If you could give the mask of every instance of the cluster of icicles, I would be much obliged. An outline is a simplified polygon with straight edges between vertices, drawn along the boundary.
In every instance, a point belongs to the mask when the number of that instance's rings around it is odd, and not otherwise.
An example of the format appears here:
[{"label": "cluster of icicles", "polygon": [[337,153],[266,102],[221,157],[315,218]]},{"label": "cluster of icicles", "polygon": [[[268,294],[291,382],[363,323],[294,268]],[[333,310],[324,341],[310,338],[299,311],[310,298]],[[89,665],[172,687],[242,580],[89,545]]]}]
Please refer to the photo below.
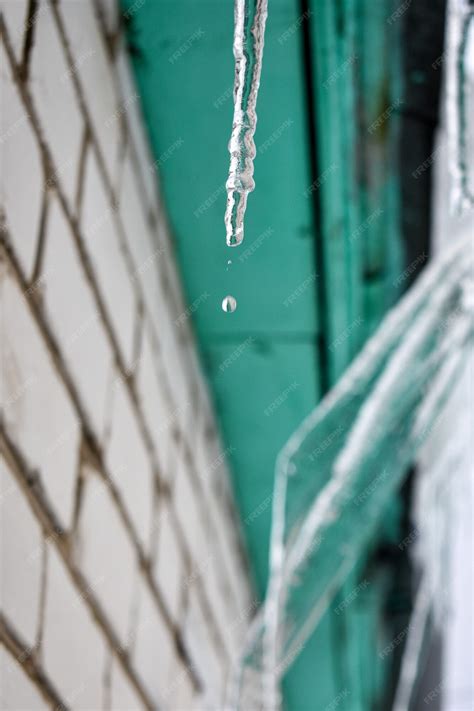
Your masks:
[{"label": "cluster of icicles", "polygon": [[[257,119],[256,107],[262,64],[264,37],[268,0],[235,0],[235,25],[233,49],[235,60],[234,109],[232,131],[229,144],[230,160],[229,176],[226,184],[227,198],[225,217],[226,239],[228,247],[236,247],[242,243],[244,236],[244,219],[248,195],[255,187],[253,176],[254,168],[253,162],[256,154],[254,139]],[[235,298],[227,295],[222,302],[223,311],[233,312],[237,305]]]},{"label": "cluster of icicles", "polygon": [[247,642],[230,691],[229,708],[242,710],[252,708],[271,711],[280,708],[280,683],[285,672],[295,659],[374,535],[386,507],[424,443],[431,434],[468,359],[474,338],[473,281],[473,254],[471,237],[455,244],[427,267],[415,285],[387,316],[381,326],[336,386],[295,432],[278,456],[275,477],[270,548],[270,572],[266,598],[248,633]]}]

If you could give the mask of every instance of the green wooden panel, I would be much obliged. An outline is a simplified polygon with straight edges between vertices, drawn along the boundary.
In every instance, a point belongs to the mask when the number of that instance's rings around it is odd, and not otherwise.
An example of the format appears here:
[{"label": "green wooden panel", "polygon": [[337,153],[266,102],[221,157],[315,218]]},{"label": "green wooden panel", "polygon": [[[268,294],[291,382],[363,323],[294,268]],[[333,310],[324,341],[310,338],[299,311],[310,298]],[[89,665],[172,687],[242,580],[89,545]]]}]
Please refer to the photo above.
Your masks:
[{"label": "green wooden panel", "polygon": [[[231,466],[235,492],[258,590],[262,596],[267,580],[271,500],[276,455],[292,431],[319,400],[322,380],[318,343],[323,334],[328,345],[329,382],[334,383],[380,319],[393,295],[393,280],[399,269],[398,188],[390,153],[392,124],[374,138],[367,130],[387,104],[395,85],[389,71],[388,52],[384,39],[390,0],[374,4],[364,0],[310,0],[310,17],[303,18],[300,0],[270,0],[256,135],[255,192],[249,196],[245,240],[241,248],[227,249],[223,221],[232,109],[233,57],[233,0],[156,0],[138,5],[132,0],[122,0],[123,8],[130,8],[129,37],[134,47],[134,63],[144,114],[177,247],[178,259],[189,304],[201,300],[193,315],[203,361],[214,396],[226,447],[232,446]],[[333,609],[360,581],[366,562],[362,560],[284,680],[285,706],[289,711],[317,711],[329,705],[348,687],[352,693],[337,700],[339,711],[366,711],[379,693],[383,677],[374,658],[383,590],[374,585],[372,593],[337,616]],[[318,174],[312,176],[303,34],[306,21],[311,27],[317,125]],[[321,334],[317,284],[322,278],[328,305],[326,333]],[[315,235],[312,182],[318,178],[322,234]],[[237,298],[238,308],[234,314],[223,314],[219,303],[228,292]],[[324,263],[316,264],[315,239],[323,240]],[[384,218],[365,224],[379,206]]]},{"label": "green wooden panel", "polygon": [[308,414],[313,406],[317,388],[314,344],[310,342],[273,342],[266,338],[248,337],[252,339],[226,341],[215,339],[207,345],[206,364],[214,393],[225,440],[234,449],[231,458],[232,469],[235,473],[234,487],[252,562],[255,570],[260,593],[263,594],[266,584],[268,564],[268,539],[270,527],[275,459],[280,443],[286,441],[301,420],[302,413]]}]

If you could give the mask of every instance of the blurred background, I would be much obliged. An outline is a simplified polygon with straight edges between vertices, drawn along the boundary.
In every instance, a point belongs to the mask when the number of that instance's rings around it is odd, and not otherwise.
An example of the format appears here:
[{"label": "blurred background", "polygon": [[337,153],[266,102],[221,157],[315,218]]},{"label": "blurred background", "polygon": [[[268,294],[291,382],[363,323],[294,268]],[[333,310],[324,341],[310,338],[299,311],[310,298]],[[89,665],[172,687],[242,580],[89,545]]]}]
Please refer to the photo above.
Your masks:
[{"label": "blurred background", "polygon": [[[244,244],[232,251],[225,244],[224,221],[234,83],[233,0],[0,0],[1,116],[0,148],[2,356],[1,474],[2,590],[0,699],[3,709],[228,709],[228,684],[237,670],[248,628],[267,592],[276,457],[290,435],[338,381],[390,310],[452,239],[473,233],[473,161],[474,9],[468,0],[270,0],[257,111],[255,190],[248,199]],[[450,574],[443,576],[441,613],[431,615],[411,694],[404,707],[393,705],[421,574],[416,551],[421,534],[415,496],[422,473],[433,468],[440,455],[433,444],[472,427],[472,366],[455,392],[450,416],[432,436],[421,461],[408,468],[367,546],[282,680],[281,708],[290,711],[370,711],[432,709],[467,711],[473,708],[472,451],[466,452],[449,508]],[[463,209],[453,209],[452,121],[463,130],[457,166],[462,168]],[[227,293],[237,298],[237,311],[225,314],[220,305]]]}]

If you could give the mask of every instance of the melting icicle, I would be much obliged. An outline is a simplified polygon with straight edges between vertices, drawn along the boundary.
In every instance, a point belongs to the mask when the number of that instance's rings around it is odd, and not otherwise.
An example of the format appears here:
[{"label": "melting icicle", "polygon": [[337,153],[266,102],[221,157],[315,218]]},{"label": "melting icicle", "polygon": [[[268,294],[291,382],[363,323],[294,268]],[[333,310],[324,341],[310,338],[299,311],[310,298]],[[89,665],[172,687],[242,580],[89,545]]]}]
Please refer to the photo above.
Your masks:
[{"label": "melting icicle", "polygon": [[229,295],[223,299],[222,304],[222,310],[228,313],[231,313],[235,311],[237,307],[237,302],[236,300],[233,296]]},{"label": "melting icicle", "polygon": [[474,80],[472,63],[474,39],[474,5],[468,0],[449,0],[447,28],[446,92],[447,96],[446,111],[450,159],[451,187],[451,210],[462,213],[474,207],[474,189],[472,172],[468,158],[472,152],[473,134],[467,116],[474,102]]},{"label": "melting icicle", "polygon": [[232,132],[229,144],[230,160],[229,176],[226,184],[227,192],[227,202],[225,216],[227,246],[237,246],[242,242],[244,234],[244,217],[248,193],[254,189],[253,170],[253,161],[256,152],[253,138],[256,126],[256,104],[261,72],[265,28],[268,0],[235,0],[235,27],[233,48],[235,60],[234,111]]}]

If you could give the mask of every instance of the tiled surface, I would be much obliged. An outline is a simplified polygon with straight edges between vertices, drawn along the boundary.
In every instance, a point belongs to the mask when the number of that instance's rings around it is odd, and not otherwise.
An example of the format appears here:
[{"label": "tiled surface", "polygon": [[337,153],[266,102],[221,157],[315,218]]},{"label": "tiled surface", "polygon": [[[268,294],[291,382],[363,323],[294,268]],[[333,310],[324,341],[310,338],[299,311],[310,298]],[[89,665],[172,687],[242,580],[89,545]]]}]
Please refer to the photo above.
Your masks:
[{"label": "tiled surface", "polygon": [[2,305],[1,334],[2,404],[0,435],[2,558],[2,615],[0,629],[7,650],[1,652],[2,706],[13,710],[51,707],[81,709],[221,709],[229,667],[238,652],[247,621],[255,609],[231,507],[226,470],[206,389],[200,372],[173,257],[173,249],[141,123],[115,3],[111,0],[74,0],[53,4],[40,0],[36,13],[28,19],[26,1],[2,1],[1,70],[2,131],[0,292]]}]

